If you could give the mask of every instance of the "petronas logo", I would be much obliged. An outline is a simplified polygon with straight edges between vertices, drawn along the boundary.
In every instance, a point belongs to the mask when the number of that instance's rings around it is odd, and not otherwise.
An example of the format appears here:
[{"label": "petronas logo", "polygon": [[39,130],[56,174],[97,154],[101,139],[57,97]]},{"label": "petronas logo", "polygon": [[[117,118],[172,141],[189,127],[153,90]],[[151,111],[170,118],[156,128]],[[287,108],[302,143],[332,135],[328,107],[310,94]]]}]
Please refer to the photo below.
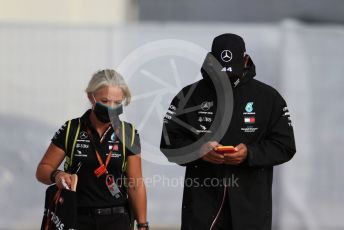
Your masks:
[{"label": "petronas logo", "polygon": [[115,139],[115,134],[114,132],[111,136],[111,141],[114,141]]},{"label": "petronas logo", "polygon": [[248,102],[245,107],[246,112],[247,112],[249,113],[253,111],[253,102]]}]

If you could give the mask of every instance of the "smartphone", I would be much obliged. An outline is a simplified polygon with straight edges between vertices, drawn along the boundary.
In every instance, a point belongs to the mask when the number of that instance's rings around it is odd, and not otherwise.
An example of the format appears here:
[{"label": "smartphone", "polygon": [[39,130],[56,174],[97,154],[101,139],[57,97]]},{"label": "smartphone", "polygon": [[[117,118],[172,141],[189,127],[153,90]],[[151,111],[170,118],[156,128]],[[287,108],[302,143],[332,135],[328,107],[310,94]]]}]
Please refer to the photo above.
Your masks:
[{"label": "smartphone", "polygon": [[214,149],[216,151],[214,152],[221,153],[231,153],[236,152],[235,147],[233,146],[219,146]]}]

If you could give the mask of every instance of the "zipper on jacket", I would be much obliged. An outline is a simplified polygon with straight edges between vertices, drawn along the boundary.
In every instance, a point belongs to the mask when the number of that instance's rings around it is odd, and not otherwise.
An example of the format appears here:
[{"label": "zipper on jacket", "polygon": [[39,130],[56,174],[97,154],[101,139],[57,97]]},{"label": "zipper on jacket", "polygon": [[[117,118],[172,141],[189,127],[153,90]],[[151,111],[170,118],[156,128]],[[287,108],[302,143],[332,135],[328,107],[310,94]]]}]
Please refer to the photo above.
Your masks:
[{"label": "zipper on jacket", "polygon": [[213,221],[212,222],[210,229],[210,230],[214,230],[215,228],[215,226],[221,213],[225,200],[227,192],[227,187],[225,184],[224,189],[223,196],[221,204],[217,213]]}]

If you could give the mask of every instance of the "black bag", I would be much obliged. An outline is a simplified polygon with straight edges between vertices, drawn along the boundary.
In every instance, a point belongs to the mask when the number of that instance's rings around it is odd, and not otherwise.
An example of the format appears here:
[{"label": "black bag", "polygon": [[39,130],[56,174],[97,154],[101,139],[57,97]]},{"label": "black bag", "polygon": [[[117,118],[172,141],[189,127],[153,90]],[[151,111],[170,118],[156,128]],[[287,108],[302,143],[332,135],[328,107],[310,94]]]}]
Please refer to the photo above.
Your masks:
[{"label": "black bag", "polygon": [[45,209],[41,226],[41,230],[75,230],[77,226],[77,219],[76,192],[74,191],[63,189],[59,189],[56,185],[52,185],[47,188],[46,192],[45,203]]},{"label": "black bag", "polygon": [[[75,230],[77,225],[77,214],[76,193],[77,177],[74,176],[72,181],[73,185],[71,190],[59,189],[55,184],[50,186],[46,189],[45,199],[44,212],[41,228],[41,230]],[[75,147],[76,137],[77,139],[80,129],[80,120],[75,120],[78,124],[73,124],[71,119],[68,123],[66,137],[66,152],[70,153],[70,157],[66,157],[65,167],[65,171],[69,172],[71,171],[72,159]],[[74,137],[72,141],[69,141],[70,136]],[[69,148],[72,151],[68,151]]]}]

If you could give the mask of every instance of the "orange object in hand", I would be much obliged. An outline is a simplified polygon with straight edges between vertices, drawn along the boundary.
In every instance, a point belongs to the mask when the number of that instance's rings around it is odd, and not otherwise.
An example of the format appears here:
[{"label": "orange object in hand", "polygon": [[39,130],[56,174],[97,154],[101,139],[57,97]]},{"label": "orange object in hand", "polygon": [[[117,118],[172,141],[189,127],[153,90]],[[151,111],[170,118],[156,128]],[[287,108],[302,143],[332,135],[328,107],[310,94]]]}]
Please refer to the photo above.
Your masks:
[{"label": "orange object in hand", "polygon": [[219,146],[214,149],[216,151],[214,152],[221,153],[232,153],[236,152],[236,150],[234,146]]}]

